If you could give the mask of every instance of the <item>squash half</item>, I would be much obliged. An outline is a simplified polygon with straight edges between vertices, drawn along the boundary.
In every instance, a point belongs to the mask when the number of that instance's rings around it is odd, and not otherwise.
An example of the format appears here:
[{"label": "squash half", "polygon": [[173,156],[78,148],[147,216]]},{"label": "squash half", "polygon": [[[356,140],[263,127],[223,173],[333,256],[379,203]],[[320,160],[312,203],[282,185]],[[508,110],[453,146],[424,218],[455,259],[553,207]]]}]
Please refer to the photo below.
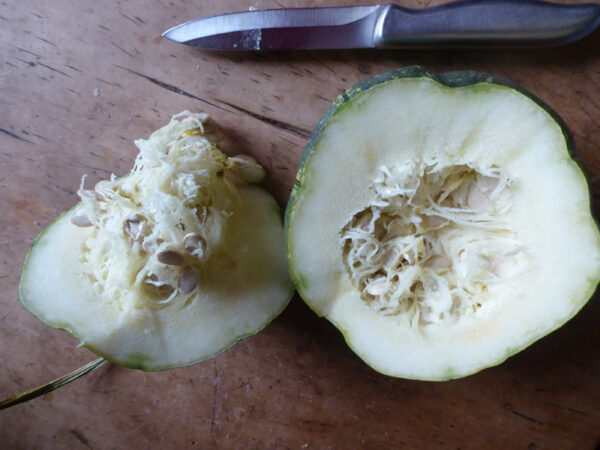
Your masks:
[{"label": "squash half", "polygon": [[586,180],[578,164],[571,158],[572,140],[562,120],[536,97],[507,81],[482,73],[460,72],[435,75],[417,66],[378,75],[354,86],[338,98],[318,124],[304,152],[286,214],[289,269],[301,297],[320,316],[326,317],[342,332],[349,346],[373,369],[392,376],[425,380],[444,380],[462,377],[499,363],[565,323],[580,310],[594,292],[600,279],[600,234],[590,211],[590,198]]},{"label": "squash half", "polygon": [[140,154],[131,173],[125,177],[100,181],[92,191],[80,187],[81,204],[59,217],[38,236],[27,255],[19,288],[20,299],[26,308],[48,325],[66,330],[81,340],[81,344],[114,363],[128,367],[154,371],[192,364],[216,356],[241,339],[256,334],[283,310],[294,291],[287,269],[284,234],[279,206],[265,190],[253,183],[264,177],[264,170],[253,160],[245,156],[228,158],[213,144],[206,115],[183,112],[147,139],[136,141]]}]

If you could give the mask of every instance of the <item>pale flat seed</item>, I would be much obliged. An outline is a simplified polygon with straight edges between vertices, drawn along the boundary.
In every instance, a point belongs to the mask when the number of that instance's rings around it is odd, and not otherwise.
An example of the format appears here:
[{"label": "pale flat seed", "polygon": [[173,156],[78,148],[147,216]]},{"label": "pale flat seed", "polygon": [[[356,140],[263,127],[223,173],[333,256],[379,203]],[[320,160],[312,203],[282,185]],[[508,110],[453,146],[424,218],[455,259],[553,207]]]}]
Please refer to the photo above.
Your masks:
[{"label": "pale flat seed", "polygon": [[406,223],[400,219],[394,219],[389,223],[388,228],[395,236],[399,237],[403,237],[412,235],[416,233],[416,226],[412,223]]},{"label": "pale flat seed", "polygon": [[392,269],[398,265],[401,254],[397,247],[393,247],[392,249],[388,251],[385,257],[384,262],[384,266],[387,270]]},{"label": "pale flat seed", "polygon": [[193,291],[196,287],[198,283],[198,274],[191,266],[187,266],[182,269],[178,276],[178,288],[181,293],[187,294]]},{"label": "pale flat seed", "polygon": [[477,177],[476,184],[479,190],[483,193],[491,193],[498,185],[500,181],[499,179],[482,175]]},{"label": "pale flat seed", "polygon": [[471,209],[475,211],[484,211],[488,209],[490,205],[490,201],[487,195],[482,192],[477,186],[473,186],[470,190],[468,194],[467,201],[467,206]]},{"label": "pale flat seed", "polygon": [[174,288],[168,284],[159,282],[158,277],[154,274],[150,274],[152,275],[147,275],[144,279],[144,283],[147,289],[155,295],[162,297],[167,297],[172,294]]},{"label": "pale flat seed", "polygon": [[143,234],[145,227],[139,214],[135,213],[126,218],[123,224],[123,232],[134,240],[140,242],[143,240]]},{"label": "pale flat seed", "polygon": [[183,245],[185,249],[191,253],[201,248],[203,252],[205,251],[207,244],[203,237],[195,233],[189,233],[184,237],[183,241]]},{"label": "pale flat seed", "polygon": [[384,277],[377,279],[368,285],[366,289],[366,292],[371,295],[375,296],[379,296],[383,294],[385,292],[386,288],[386,282]]},{"label": "pale flat seed", "polygon": [[163,250],[157,254],[157,259],[162,263],[168,265],[183,265],[184,261],[183,256],[179,253],[173,250]]},{"label": "pale flat seed", "polygon": [[437,229],[442,227],[448,224],[448,220],[441,216],[435,215],[427,215],[423,217],[423,226],[427,229]]},{"label": "pale flat seed", "polygon": [[87,227],[92,226],[92,224],[88,217],[86,212],[83,207],[79,207],[73,212],[70,218],[71,223],[79,227]]}]

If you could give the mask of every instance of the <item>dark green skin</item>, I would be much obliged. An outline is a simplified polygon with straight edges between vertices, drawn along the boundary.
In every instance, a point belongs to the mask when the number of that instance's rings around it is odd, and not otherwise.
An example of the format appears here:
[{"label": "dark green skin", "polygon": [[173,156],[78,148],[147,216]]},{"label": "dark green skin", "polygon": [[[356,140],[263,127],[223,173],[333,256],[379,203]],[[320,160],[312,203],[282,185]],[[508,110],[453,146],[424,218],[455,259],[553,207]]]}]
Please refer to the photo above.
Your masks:
[{"label": "dark green skin", "polygon": [[285,213],[285,232],[287,237],[289,225],[297,197],[303,189],[303,173],[315,146],[330,119],[344,108],[350,100],[377,85],[405,78],[429,78],[443,85],[454,88],[459,88],[483,83],[501,85],[512,89],[528,97],[544,109],[561,128],[571,157],[579,164],[581,170],[585,173],[581,165],[575,157],[573,138],[566,124],[560,116],[548,105],[538,97],[507,79],[486,73],[467,70],[435,74],[420,66],[411,66],[380,74],[357,83],[339,96],[331,105],[315,127],[301,156],[296,179]]}]

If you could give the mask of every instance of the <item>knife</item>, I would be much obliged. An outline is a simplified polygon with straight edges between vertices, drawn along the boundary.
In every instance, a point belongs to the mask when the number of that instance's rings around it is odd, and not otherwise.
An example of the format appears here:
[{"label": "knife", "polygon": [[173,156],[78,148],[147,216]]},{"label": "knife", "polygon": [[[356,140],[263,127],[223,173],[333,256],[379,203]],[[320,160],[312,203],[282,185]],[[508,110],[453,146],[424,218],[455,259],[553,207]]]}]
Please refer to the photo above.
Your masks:
[{"label": "knife", "polygon": [[592,32],[600,22],[600,5],[591,3],[567,5],[538,1],[516,0],[467,0],[424,9],[411,9],[391,4],[386,5],[258,10],[233,13],[193,20],[174,27],[165,32],[163,36],[176,42],[208,49],[223,50],[279,50],[324,49],[439,47],[524,46],[532,47],[565,44],[581,38]]}]

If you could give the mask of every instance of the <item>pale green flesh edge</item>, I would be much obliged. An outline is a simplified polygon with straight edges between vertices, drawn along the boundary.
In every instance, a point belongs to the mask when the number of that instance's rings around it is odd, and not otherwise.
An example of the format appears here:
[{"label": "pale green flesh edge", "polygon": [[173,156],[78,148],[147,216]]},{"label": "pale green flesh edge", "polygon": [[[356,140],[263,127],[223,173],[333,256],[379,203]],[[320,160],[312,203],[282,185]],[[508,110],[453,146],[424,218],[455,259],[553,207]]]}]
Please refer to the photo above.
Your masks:
[{"label": "pale green flesh edge", "polygon": [[[346,343],[360,359],[376,371],[385,375],[425,381],[446,381],[472,375],[490,367],[497,366],[542,338],[561,327],[575,316],[586,304],[596,291],[599,281],[590,279],[588,286],[578,305],[568,317],[563,317],[542,333],[511,347],[507,347],[506,352],[497,359],[467,373],[459,371],[449,366],[446,371],[430,377],[424,376],[414,377],[396,373],[392,373],[368,360],[368,355],[357,352],[346,330],[328,315],[317,308],[303,292],[303,287],[308,281],[295,270],[293,243],[288,235],[293,234],[293,219],[297,200],[307,190],[306,175],[310,170],[311,156],[318,144],[321,135],[330,119],[343,113],[355,97],[371,87],[402,79],[428,77],[446,87],[464,87],[479,84],[496,84],[510,88],[534,101],[541,108],[558,124],[564,136],[567,149],[572,158],[568,161],[576,167],[582,183],[589,193],[589,188],[584,170],[575,158],[573,140],[563,120],[553,110],[537,97],[506,80],[498,80],[487,74],[468,73],[467,78],[474,76],[478,80],[472,84],[459,82],[454,85],[441,81],[438,77],[419,67],[410,67],[378,76],[376,81],[370,80],[366,89],[360,88],[361,82],[336,99],[317,126],[302,156],[292,194],[286,211],[285,228],[288,244],[288,259],[290,274],[299,294],[312,311],[331,322],[342,334]],[[442,81],[446,75],[452,78],[455,73],[441,74]],[[591,210],[591,204],[587,208]]]},{"label": "pale green flesh edge", "polygon": [[[288,281],[289,288],[287,298],[281,303],[281,307],[270,316],[261,326],[254,329],[249,333],[236,336],[225,345],[215,350],[215,352],[198,359],[170,365],[158,366],[147,363],[153,360],[151,356],[140,354],[130,354],[128,360],[117,360],[107,353],[102,351],[85,341],[84,337],[75,332],[69,324],[58,321],[50,321],[44,318],[42,312],[37,311],[32,307],[34,303],[24,297],[24,286],[27,281],[27,269],[29,261],[35,253],[35,247],[49,230],[60,221],[70,215],[79,205],[75,206],[60,215],[37,236],[27,253],[24,261],[21,279],[18,288],[18,295],[21,302],[26,309],[42,322],[51,327],[66,331],[80,341],[79,347],[85,347],[110,362],[127,368],[138,369],[146,371],[160,371],[174,368],[190,366],[213,358],[223,353],[239,342],[255,335],[261,331],[285,309],[294,295],[294,287],[292,281]],[[272,214],[277,216],[277,220],[281,221],[280,210],[275,201],[270,197],[271,204],[265,206],[265,214]]]},{"label": "pale green flesh edge", "polygon": [[[330,322],[340,331],[346,343],[359,358],[374,370],[384,375],[392,377],[398,377],[423,381],[440,382],[453,380],[469,376],[474,375],[486,369],[497,366],[503,363],[511,357],[516,355],[532,345],[560,328],[572,319],[588,303],[585,300],[580,306],[574,310],[572,314],[563,320],[557,321],[554,326],[543,333],[523,342],[519,345],[508,347],[504,355],[500,356],[496,361],[489,362],[473,371],[469,372],[459,371],[452,367],[448,367],[446,371],[438,376],[426,377],[427,376],[413,377],[409,377],[390,372],[383,368],[377,366],[354,348],[346,330],[329,317],[324,317]],[[582,298],[590,299],[596,291],[598,284],[596,281],[592,281],[586,295]],[[309,303],[309,307],[313,310]]]}]

